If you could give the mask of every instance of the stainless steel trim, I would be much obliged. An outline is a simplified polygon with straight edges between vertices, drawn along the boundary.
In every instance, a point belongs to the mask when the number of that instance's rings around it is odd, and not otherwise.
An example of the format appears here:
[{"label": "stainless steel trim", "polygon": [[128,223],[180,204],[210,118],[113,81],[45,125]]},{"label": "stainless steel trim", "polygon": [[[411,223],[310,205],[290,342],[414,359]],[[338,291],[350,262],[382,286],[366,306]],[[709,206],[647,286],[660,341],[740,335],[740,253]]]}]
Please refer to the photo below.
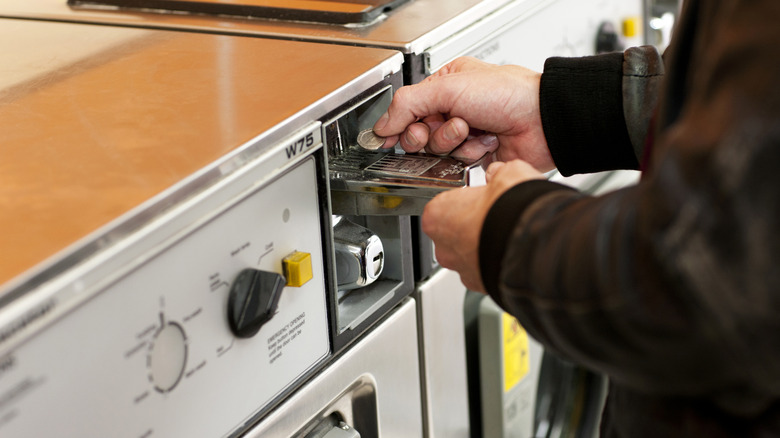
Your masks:
[{"label": "stainless steel trim", "polygon": [[485,171],[487,160],[487,155],[477,160],[469,161],[452,158],[419,154],[401,154],[367,151],[358,147],[354,147],[345,154],[331,161],[331,183],[333,212],[337,214],[368,215],[421,215],[427,202],[441,192],[456,188],[481,185],[485,184]]},{"label": "stainless steel trim", "polygon": [[161,14],[125,11],[97,11],[75,10],[68,8],[66,0],[4,0],[0,6],[0,17],[33,18],[63,21],[108,23],[125,26],[162,29],[196,30],[202,32],[242,35],[268,36],[278,38],[357,45],[396,49],[408,54],[419,55],[429,48],[447,39],[464,28],[477,24],[484,18],[510,2],[519,4],[534,0],[415,0],[402,5],[376,22],[363,26],[348,26],[255,19],[249,20],[190,14]]},{"label": "stainless steel trim", "polygon": [[440,269],[426,281],[419,283],[416,296],[419,302],[418,313],[420,328],[421,360],[424,394],[425,425],[426,437],[433,438],[469,438],[470,434],[470,427],[468,397],[464,316],[464,301],[467,291],[456,272],[444,269]]}]

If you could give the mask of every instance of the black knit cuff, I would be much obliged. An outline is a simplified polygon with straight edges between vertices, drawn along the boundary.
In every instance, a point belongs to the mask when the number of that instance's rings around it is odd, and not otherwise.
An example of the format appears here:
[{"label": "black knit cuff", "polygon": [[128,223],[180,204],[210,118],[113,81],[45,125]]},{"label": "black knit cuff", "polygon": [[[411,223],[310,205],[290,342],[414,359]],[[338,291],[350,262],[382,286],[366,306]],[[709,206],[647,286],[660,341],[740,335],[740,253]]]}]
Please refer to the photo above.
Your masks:
[{"label": "black knit cuff", "polygon": [[550,58],[546,61],[540,84],[540,110],[543,128],[551,154],[559,171],[565,176],[608,170],[637,168],[638,164],[632,148],[624,117],[622,88],[623,72],[623,53],[610,53],[602,55],[578,58]]},{"label": "black knit cuff", "polygon": [[479,246],[479,262],[482,281],[487,293],[491,295],[499,305],[503,305],[499,295],[499,284],[502,262],[504,256],[513,231],[526,208],[541,196],[554,191],[563,190],[575,190],[570,187],[545,180],[530,180],[512,187],[498,198],[491,208],[486,217],[481,230]]}]

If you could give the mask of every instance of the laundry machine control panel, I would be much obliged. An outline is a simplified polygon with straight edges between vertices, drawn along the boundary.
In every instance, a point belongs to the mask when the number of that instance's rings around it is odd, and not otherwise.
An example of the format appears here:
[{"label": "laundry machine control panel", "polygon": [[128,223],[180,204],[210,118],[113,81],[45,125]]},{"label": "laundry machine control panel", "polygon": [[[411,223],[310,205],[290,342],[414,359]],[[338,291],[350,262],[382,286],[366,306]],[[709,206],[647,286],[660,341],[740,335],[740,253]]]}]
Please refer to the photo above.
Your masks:
[{"label": "laundry machine control panel", "polygon": [[[0,436],[122,436],[126,437],[221,436],[250,419],[330,354],[320,203],[317,154],[312,154],[291,166],[275,172],[258,163],[190,204],[205,213],[184,227],[178,218],[198,216],[184,212],[160,227],[174,226],[181,231],[128,263],[126,271],[67,316],[0,359]],[[300,138],[312,140],[314,150],[320,144],[318,125]],[[90,422],[75,421],[89,411]],[[281,148],[276,158],[286,156]]]}]

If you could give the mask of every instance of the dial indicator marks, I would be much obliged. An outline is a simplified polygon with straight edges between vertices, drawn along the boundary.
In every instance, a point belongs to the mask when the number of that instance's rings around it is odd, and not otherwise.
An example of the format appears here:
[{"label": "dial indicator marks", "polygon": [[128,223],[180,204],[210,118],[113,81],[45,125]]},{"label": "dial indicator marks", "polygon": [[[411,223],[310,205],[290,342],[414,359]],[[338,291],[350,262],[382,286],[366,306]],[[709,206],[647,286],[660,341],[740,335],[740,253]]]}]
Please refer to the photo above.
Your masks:
[{"label": "dial indicator marks", "polygon": [[167,393],[173,390],[179,383],[183,375],[187,360],[188,352],[188,343],[186,335],[181,325],[176,322],[165,322],[164,314],[160,313],[160,328],[155,334],[150,346],[147,361],[150,382],[154,385],[154,389],[161,393]]}]

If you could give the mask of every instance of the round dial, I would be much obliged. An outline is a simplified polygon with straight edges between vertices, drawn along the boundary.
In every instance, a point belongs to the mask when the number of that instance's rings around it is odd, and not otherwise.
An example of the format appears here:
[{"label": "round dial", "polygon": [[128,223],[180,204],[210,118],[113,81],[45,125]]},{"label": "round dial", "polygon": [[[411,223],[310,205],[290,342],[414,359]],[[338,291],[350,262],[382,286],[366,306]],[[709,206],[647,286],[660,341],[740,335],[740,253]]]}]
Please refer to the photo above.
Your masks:
[{"label": "round dial", "polygon": [[165,322],[161,314],[161,322],[160,329],[156,332],[148,353],[147,362],[149,373],[149,378],[154,387],[158,392],[165,393],[169,392],[175,388],[182,378],[186,364],[188,349],[186,334],[180,324],[173,322]]}]

